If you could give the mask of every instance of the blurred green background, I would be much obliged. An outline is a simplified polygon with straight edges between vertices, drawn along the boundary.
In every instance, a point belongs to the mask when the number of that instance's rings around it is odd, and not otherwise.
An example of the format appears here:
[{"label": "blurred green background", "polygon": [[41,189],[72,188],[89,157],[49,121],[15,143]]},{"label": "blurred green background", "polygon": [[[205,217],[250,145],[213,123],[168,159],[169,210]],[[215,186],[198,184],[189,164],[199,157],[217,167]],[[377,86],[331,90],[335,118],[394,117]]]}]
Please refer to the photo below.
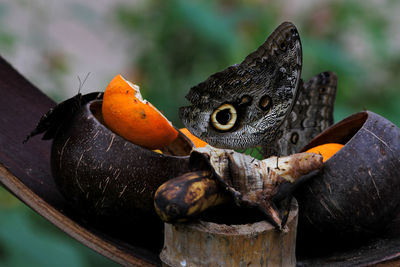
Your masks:
[{"label": "blurred green background", "polygon": [[[367,0],[315,1],[298,0],[294,1],[240,1],[182,0],[160,1],[153,0],[139,1],[72,1],[8,0],[0,2],[0,54],[8,60],[30,80],[58,102],[77,93],[78,84],[76,75],[83,77],[89,72],[93,72],[83,89],[84,93],[103,90],[114,75],[121,73],[128,79],[141,86],[142,95],[160,109],[178,127],[182,126],[177,115],[178,107],[186,104],[184,97],[190,87],[204,80],[211,74],[235,63],[239,63],[262,43],[275,27],[284,21],[293,21],[299,30],[303,46],[303,76],[305,80],[322,71],[331,70],[338,74],[339,81],[335,112],[336,121],[363,109],[371,110],[388,118],[400,126],[400,15],[400,2]],[[113,263],[70,238],[40,217],[0,187],[0,266],[112,266]]]}]

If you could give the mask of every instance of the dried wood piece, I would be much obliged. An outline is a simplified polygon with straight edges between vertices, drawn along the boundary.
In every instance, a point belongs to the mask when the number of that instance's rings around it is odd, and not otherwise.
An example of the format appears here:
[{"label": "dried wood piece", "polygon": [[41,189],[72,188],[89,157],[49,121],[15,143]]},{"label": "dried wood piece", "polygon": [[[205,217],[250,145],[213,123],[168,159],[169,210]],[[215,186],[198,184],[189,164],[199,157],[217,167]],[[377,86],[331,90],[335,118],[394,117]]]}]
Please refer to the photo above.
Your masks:
[{"label": "dried wood piece", "polygon": [[172,267],[183,266],[283,266],[296,266],[295,251],[296,233],[298,210],[297,202],[294,199],[287,223],[288,231],[286,232],[277,231],[272,225],[264,221],[258,222],[251,224],[235,225],[215,224],[217,223],[198,221],[200,222],[189,224],[165,224],[165,236],[164,247],[160,255],[163,265]]}]

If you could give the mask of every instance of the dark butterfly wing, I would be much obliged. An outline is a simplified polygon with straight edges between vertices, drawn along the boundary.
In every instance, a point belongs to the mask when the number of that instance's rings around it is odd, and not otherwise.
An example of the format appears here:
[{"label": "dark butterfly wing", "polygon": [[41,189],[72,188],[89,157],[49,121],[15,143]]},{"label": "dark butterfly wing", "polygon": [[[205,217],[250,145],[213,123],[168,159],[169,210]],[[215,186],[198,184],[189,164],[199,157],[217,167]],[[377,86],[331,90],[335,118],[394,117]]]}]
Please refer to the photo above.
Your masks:
[{"label": "dark butterfly wing", "polygon": [[336,95],[337,85],[337,77],[335,73],[331,72],[323,72],[313,77],[306,83],[300,85],[299,96],[290,115],[284,122],[281,129],[277,132],[276,142],[267,144],[265,146],[264,156],[267,157],[276,154],[283,156],[292,154],[298,152],[306,145],[317,135],[333,124],[333,119],[334,103]]},{"label": "dark butterfly wing", "polygon": [[39,134],[44,133],[42,140],[48,140],[53,139],[63,124],[67,123],[70,119],[81,106],[93,100],[98,99],[102,99],[104,93],[100,92],[94,92],[84,95],[80,94],[80,93],[71,98],[64,101],[52,108],[45,114],[42,116],[34,130],[27,136],[23,143],[25,143],[32,137]]},{"label": "dark butterfly wing", "polygon": [[[266,60],[270,60],[274,56],[280,57],[286,62],[300,66],[302,65],[302,54],[300,41],[298,32],[294,24],[290,22],[284,22],[280,24],[261,46],[255,51],[248,55],[241,64],[246,65],[249,67],[254,67]],[[295,56],[286,53],[288,49],[291,49],[291,46],[288,42],[294,43],[298,42],[292,52],[297,54]]]},{"label": "dark butterfly wing", "polygon": [[[232,66],[211,76],[204,82],[192,88],[186,97],[193,105],[180,108],[179,113],[181,119],[190,132],[214,146],[224,148],[242,148],[258,146],[264,140],[271,138],[289,114],[297,98],[297,90],[300,79],[302,60],[302,50],[298,31],[292,23],[286,22],[279,26],[257,50],[246,57],[241,64]],[[222,127],[216,127],[216,121],[221,124],[227,123]],[[214,115],[222,109],[221,116]]]}]

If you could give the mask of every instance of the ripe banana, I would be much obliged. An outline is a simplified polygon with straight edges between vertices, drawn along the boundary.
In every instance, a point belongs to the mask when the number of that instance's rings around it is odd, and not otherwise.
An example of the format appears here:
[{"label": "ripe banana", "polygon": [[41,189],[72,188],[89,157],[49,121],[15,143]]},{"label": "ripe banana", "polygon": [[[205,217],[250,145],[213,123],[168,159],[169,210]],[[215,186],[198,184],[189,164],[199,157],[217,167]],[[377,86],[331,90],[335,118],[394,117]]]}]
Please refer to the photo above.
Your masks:
[{"label": "ripe banana", "polygon": [[155,210],[162,220],[166,222],[183,222],[194,217],[209,208],[229,201],[230,196],[219,187],[216,180],[211,178],[211,173],[207,171],[198,171],[184,174],[176,178],[170,180],[160,186],[156,192],[154,200]]}]

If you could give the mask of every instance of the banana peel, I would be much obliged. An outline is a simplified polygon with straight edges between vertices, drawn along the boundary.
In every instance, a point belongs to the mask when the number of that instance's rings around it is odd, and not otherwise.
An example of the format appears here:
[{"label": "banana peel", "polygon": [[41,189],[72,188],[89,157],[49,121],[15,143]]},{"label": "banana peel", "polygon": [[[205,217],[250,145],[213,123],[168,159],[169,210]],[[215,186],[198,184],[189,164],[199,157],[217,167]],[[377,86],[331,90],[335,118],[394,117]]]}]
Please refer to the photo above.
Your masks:
[{"label": "banana peel", "polygon": [[282,157],[272,157],[262,160],[255,159],[250,156],[227,149],[219,149],[208,145],[205,147],[197,148],[192,151],[190,158],[190,169],[194,171],[168,181],[159,187],[155,194],[155,210],[164,222],[182,222],[199,215],[208,208],[234,200],[236,205],[255,207],[262,211],[266,218],[276,229],[283,230],[287,217],[292,193],[300,184],[309,179],[322,167],[322,155],[310,153],[300,153]]}]

